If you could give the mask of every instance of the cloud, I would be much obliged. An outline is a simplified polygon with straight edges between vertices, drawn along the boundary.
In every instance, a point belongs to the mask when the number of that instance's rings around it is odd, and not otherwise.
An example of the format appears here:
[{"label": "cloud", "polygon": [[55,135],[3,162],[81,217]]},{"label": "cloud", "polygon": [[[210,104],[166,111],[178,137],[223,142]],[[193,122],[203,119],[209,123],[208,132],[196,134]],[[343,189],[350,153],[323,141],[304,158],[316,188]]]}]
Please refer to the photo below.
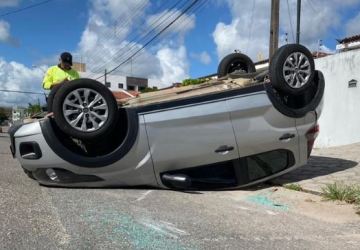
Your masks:
[{"label": "cloud", "polygon": [[348,36],[359,35],[360,33],[360,24],[359,26],[360,20],[360,13],[354,17],[350,20],[348,22],[346,25],[346,35]]},{"label": "cloud", "polygon": [[20,1],[21,0],[1,0],[0,3],[0,8],[5,7],[13,7],[18,5]]},{"label": "cloud", "polygon": [[189,68],[187,59],[186,50],[185,46],[181,46],[177,49],[166,48],[160,49],[157,53],[157,57],[160,62],[161,70],[162,74],[160,78],[160,82],[171,84],[179,81],[189,77],[187,71],[188,73]]},{"label": "cloud", "polygon": [[209,54],[205,51],[204,51],[200,53],[191,53],[191,57],[199,61],[203,64],[207,65],[211,63],[211,58]]},{"label": "cloud", "polygon": [[[0,58],[0,90],[14,90],[21,91],[42,92],[42,88],[41,84],[44,73],[42,68],[37,68],[31,69],[22,64],[15,62],[8,62]],[[14,93],[9,93],[0,91],[0,106],[15,106],[13,105],[26,106],[30,102],[32,103],[37,102],[37,97],[44,103],[44,96],[39,95],[35,95]]]},{"label": "cloud", "polygon": [[[232,19],[230,23],[219,22],[216,27],[213,33],[213,38],[216,45],[219,59],[236,49],[240,49],[242,52],[247,54],[254,60],[268,57],[268,51],[271,1],[265,0],[242,1],[232,0],[223,0],[227,4],[232,15]],[[341,25],[342,15],[344,9],[359,5],[359,1],[355,0],[319,0],[303,2],[301,21],[301,43],[306,45],[312,50],[317,50],[318,39],[323,39]],[[293,35],[296,36],[296,0],[289,0],[289,10],[288,12],[287,1],[281,1],[280,32],[280,36],[287,32],[289,38],[289,42],[293,42]]]},{"label": "cloud", "polygon": [[0,20],[0,42],[9,44],[13,46],[17,47],[19,44],[17,40],[11,36],[10,31],[10,24],[7,22],[3,20]]},{"label": "cloud", "polygon": [[[166,9],[151,15],[147,15],[147,10],[151,5],[148,0],[93,0],[90,5],[89,18],[80,40],[77,53],[81,55],[89,70],[98,74],[103,73],[105,69],[111,69],[123,62],[141,48],[149,38],[143,36],[148,32],[150,28],[156,28],[157,31],[162,29],[167,24],[177,16],[180,12],[176,10],[170,11]],[[175,24],[171,28],[171,32],[161,36],[161,40],[149,46],[119,68],[114,74],[131,75],[158,79],[163,84],[161,87],[170,85],[174,81],[179,81],[188,76],[187,50],[183,47],[185,34],[195,26],[195,16],[189,16],[185,15],[179,20],[180,24]],[[174,58],[184,60],[178,63]],[[169,77],[169,72],[175,73]],[[160,23],[163,23],[158,27],[155,26]],[[89,77],[95,76],[90,73]]]},{"label": "cloud", "polygon": [[[165,28],[168,25],[178,16],[182,13],[178,10],[165,10],[161,12],[148,17],[146,23],[149,28],[154,29],[158,32]],[[195,27],[195,15],[191,15],[183,14],[171,27],[171,33],[179,35],[179,34],[183,36],[184,35],[189,31]]]}]

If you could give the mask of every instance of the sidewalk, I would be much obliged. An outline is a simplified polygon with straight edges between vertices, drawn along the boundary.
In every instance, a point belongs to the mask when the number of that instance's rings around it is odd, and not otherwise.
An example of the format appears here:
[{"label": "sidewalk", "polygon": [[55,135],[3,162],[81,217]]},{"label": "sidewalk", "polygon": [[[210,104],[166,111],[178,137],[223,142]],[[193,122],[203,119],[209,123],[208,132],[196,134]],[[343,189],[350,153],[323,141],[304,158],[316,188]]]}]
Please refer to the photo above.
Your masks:
[{"label": "sidewalk", "polygon": [[9,134],[7,133],[0,133],[0,137],[9,137]]},{"label": "sidewalk", "polygon": [[271,181],[271,183],[281,185],[293,183],[294,184],[299,184],[303,189],[305,191],[318,194],[322,192],[322,187],[335,182],[342,182],[349,185],[354,184],[360,185],[360,143],[345,146],[322,149],[314,149],[308,164],[293,171],[285,175]]}]

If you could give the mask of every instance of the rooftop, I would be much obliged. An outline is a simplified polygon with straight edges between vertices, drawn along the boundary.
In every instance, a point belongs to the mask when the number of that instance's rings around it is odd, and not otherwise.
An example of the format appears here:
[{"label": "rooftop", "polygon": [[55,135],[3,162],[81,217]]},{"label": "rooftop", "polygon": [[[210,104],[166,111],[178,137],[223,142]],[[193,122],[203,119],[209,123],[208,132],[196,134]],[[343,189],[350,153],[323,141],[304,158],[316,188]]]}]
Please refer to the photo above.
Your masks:
[{"label": "rooftop", "polygon": [[347,43],[356,42],[360,41],[360,35],[353,35],[355,36],[347,37],[346,37],[342,39],[337,39],[337,40],[339,44],[343,44]]}]

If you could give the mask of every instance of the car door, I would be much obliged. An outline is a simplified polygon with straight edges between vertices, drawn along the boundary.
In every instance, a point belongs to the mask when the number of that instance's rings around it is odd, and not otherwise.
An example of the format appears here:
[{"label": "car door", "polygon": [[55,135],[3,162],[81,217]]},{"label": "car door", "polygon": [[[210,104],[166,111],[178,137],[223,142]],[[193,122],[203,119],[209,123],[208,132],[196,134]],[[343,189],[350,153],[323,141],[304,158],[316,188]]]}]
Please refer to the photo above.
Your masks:
[{"label": "car door", "polygon": [[275,174],[295,165],[299,162],[299,139],[296,127],[295,119],[285,116],[275,109],[268,98],[266,92],[259,92],[244,96],[240,96],[227,100],[228,105],[238,147],[241,164],[241,168],[245,177],[243,185]]},{"label": "car door", "polygon": [[234,160],[239,157],[236,143],[226,101],[218,101],[206,103],[195,104],[144,114],[153,163],[158,180],[160,174],[165,172],[223,162]]}]

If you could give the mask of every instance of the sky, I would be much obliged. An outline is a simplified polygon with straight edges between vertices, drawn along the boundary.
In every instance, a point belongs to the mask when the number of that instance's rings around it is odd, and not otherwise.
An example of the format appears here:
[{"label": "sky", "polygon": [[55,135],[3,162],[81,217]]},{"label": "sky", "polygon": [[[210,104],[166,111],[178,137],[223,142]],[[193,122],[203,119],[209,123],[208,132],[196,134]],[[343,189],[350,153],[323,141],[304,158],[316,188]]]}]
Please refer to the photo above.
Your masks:
[{"label": "sky", "polygon": [[[0,0],[0,89],[42,92],[41,85],[44,72],[49,66],[57,64],[60,52],[67,51],[73,53],[75,60],[85,62],[91,72],[100,73],[114,68],[142,47],[154,33],[147,34],[150,30],[159,31],[179,15],[182,7],[190,5],[194,0],[169,1],[165,0],[52,0],[39,6],[16,13],[5,14],[44,1],[42,0]],[[156,79],[161,88],[188,78],[193,78],[215,73],[219,62],[223,57],[237,49],[251,57],[255,61],[267,58],[268,52],[270,13],[270,0],[199,0],[197,8],[184,15],[163,34],[128,62],[119,67],[113,74],[130,75]],[[302,0],[301,43],[313,50],[319,49],[319,40],[322,40],[321,50],[335,52],[336,40],[351,35],[360,34],[360,0]],[[290,44],[294,41],[296,20],[296,0],[280,0],[280,44],[285,44],[285,33],[287,33]],[[36,101],[40,96],[0,92],[0,105],[14,106]],[[89,72],[88,77],[95,76]]]}]

